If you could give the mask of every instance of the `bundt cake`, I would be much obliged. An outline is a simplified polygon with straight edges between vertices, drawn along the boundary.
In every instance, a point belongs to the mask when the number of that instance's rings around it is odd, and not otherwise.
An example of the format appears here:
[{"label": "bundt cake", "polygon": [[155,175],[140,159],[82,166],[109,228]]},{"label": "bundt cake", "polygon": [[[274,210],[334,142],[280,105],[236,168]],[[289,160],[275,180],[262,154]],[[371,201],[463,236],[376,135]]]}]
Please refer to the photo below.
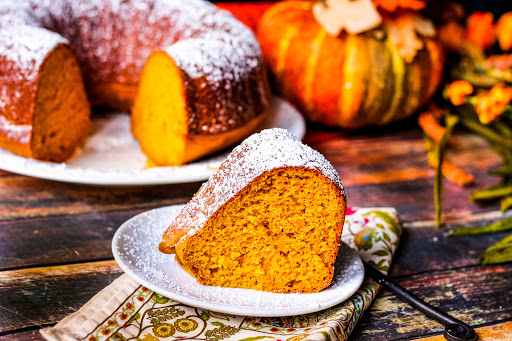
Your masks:
[{"label": "bundt cake", "polygon": [[343,186],[335,169],[320,153],[301,143],[299,139],[282,129],[268,129],[249,137],[233,150],[217,171],[200,189],[164,233],[159,249],[165,253],[175,253],[178,263],[202,284],[219,286],[249,288],[274,292],[317,292],[329,286],[333,276],[333,267],[338,251],[345,215],[346,202]]},{"label": "bundt cake", "polygon": [[[0,3],[0,146],[19,154],[44,160],[64,161],[85,138],[89,125],[90,104],[120,110],[131,110],[137,96],[137,104],[133,110],[132,131],[140,141],[143,150],[157,165],[182,164],[248,136],[265,114],[269,95],[259,46],[252,32],[227,12],[201,0],[5,0]],[[139,77],[151,53],[143,78],[143,86],[138,97]]]}]

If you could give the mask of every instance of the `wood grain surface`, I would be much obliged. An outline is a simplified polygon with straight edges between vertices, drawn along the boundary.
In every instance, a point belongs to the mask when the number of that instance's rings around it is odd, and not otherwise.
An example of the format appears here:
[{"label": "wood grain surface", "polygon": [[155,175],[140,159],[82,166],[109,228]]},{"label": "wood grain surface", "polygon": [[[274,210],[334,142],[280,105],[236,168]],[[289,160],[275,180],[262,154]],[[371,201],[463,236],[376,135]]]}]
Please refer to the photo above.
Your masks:
[{"label": "wood grain surface", "polygon": [[[512,264],[483,266],[478,263],[478,254],[507,234],[451,238],[445,235],[448,230],[463,225],[478,226],[504,218],[496,204],[476,205],[468,201],[469,193],[476,188],[483,188],[496,180],[486,173],[500,161],[483,141],[461,131],[456,134],[449,156],[455,163],[475,175],[475,185],[468,189],[445,183],[445,226],[439,230],[434,228],[433,183],[434,172],[428,167],[421,133],[412,120],[401,124],[349,134],[309,125],[305,142],[325,155],[339,172],[346,187],[349,206],[392,206],[397,208],[404,223],[405,230],[391,270],[392,277],[424,299],[474,326],[509,326],[505,322],[512,321]],[[199,188],[201,183],[139,187],[109,187],[75,185],[35,179],[0,171],[0,340],[43,340],[37,331],[42,327],[52,325],[79,308],[122,273],[113,259],[110,245],[112,237],[119,225],[134,215],[149,209],[168,205],[186,203]],[[350,340],[399,340],[438,335],[442,330],[441,325],[419,313],[387,291],[382,291],[370,309],[363,317]]]}]

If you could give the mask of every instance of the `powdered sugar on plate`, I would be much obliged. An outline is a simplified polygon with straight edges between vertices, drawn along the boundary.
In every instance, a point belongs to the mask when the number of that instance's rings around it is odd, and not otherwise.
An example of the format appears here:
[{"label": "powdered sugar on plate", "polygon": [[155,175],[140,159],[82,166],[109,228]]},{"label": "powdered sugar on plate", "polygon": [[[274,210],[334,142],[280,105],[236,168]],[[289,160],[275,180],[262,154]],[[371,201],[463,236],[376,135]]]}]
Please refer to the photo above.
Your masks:
[{"label": "powdered sugar on plate", "polygon": [[184,205],[176,205],[153,210],[137,215],[123,224],[115,234],[112,245],[114,257],[118,263],[128,275],[141,284],[158,293],[175,300],[195,307],[232,314],[255,316],[287,316],[310,313],[331,307],[343,301],[352,295],[360,286],[364,278],[364,267],[358,255],[343,242],[340,246],[340,251],[336,260],[334,277],[331,285],[320,292],[309,294],[286,294],[265,292],[249,289],[216,287],[199,285],[194,278],[179,266],[172,255],[160,253],[158,247],[164,231],[182,209]]},{"label": "powdered sugar on plate", "polygon": [[[227,157],[227,153],[213,156],[185,165],[177,167],[147,167],[146,157],[142,152],[138,143],[132,136],[130,132],[130,116],[125,113],[111,113],[101,116],[93,116],[91,132],[84,147],[65,163],[58,163],[46,162],[18,156],[0,148],[0,169],[28,176],[65,182],[101,185],[147,185],[180,183],[207,180]],[[261,129],[273,127],[278,127],[286,129],[299,138],[303,138],[305,131],[305,121],[295,108],[287,102],[278,98],[273,98],[270,107],[271,112],[269,120],[262,125]]]}]

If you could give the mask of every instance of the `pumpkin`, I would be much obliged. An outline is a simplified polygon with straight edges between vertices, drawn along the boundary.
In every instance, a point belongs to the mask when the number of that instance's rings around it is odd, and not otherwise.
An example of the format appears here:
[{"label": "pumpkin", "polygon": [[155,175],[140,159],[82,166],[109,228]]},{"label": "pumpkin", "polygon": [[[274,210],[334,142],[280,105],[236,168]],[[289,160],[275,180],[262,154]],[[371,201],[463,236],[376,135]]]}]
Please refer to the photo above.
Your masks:
[{"label": "pumpkin", "polygon": [[420,36],[422,47],[408,63],[399,53],[399,48],[392,43],[388,34],[381,27],[357,34],[350,34],[343,32],[338,36],[330,36],[316,20],[312,12],[313,1],[283,1],[270,8],[262,17],[258,26],[257,35],[275,87],[281,92],[283,96],[296,105],[310,121],[351,129],[374,125],[382,125],[405,118],[411,115],[428,101],[440,83],[444,62],[444,55],[440,44],[434,39]]}]

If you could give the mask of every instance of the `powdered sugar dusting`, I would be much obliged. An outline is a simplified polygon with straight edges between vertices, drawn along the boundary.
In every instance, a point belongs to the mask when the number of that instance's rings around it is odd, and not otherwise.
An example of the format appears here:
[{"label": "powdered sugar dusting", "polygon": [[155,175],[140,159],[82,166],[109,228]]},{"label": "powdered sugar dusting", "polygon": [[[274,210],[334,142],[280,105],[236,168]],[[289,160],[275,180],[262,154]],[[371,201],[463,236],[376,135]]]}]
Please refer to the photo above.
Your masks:
[{"label": "powdered sugar dusting", "polygon": [[174,235],[191,235],[197,232],[218,209],[237,194],[259,175],[277,168],[288,167],[303,167],[320,171],[325,176],[338,186],[343,196],[345,196],[344,188],[337,172],[323,155],[303,143],[285,129],[273,128],[251,136],[234,149],[215,174],[204,184],[196,195],[191,200],[173,223],[171,230]]},{"label": "powdered sugar dusting", "polygon": [[235,314],[258,316],[280,316],[302,314],[316,311],[330,307],[342,301],[347,298],[358,289],[363,280],[364,272],[362,264],[359,258],[349,247],[342,243],[335,265],[335,271],[332,284],[319,293],[305,294],[294,293],[290,294],[273,293],[248,289],[218,287],[199,285],[195,279],[179,266],[172,255],[161,254],[158,250],[158,243],[169,221],[173,219],[184,206],[180,205],[148,211],[133,218],[121,226],[114,236],[113,243],[113,252],[117,262],[128,274],[140,283],[161,294],[187,304],[206,309]]},{"label": "powdered sugar dusting", "polygon": [[49,52],[59,44],[66,44],[67,40],[55,33],[44,29],[38,29],[33,27],[21,25],[14,28],[16,29],[6,29],[2,25],[0,28],[0,61],[3,60],[4,62],[15,61],[17,70],[21,73],[16,76],[28,79],[36,79],[41,64]]},{"label": "powdered sugar dusting", "polygon": [[196,18],[195,23],[202,22],[202,28],[183,23],[184,30],[181,34],[180,41],[166,49],[180,67],[187,72],[191,78],[205,77],[209,82],[217,82],[225,78],[237,81],[261,64],[261,53],[259,45],[251,31],[241,23],[231,17],[228,12],[206,7],[199,14],[195,14]]},{"label": "powdered sugar dusting", "polygon": [[[157,49],[169,48],[172,55],[194,79],[206,74],[211,82],[218,80],[225,74],[234,75],[250,70],[261,57],[261,52],[255,37],[250,30],[228,13],[207,2],[199,0],[156,0],[132,0],[128,1],[116,0],[5,0],[0,6],[0,17],[11,24],[1,26],[3,31],[18,31],[17,25],[39,26],[57,32],[68,39],[77,52],[86,76],[95,79],[105,78],[134,84],[138,82],[138,77],[150,53]],[[42,44],[48,48],[45,39],[39,39],[41,34],[35,34],[28,44]],[[221,41],[226,50],[209,51],[208,46],[216,46]],[[177,41],[194,40],[189,44],[182,44],[172,47]],[[205,58],[204,47],[214,59]]]},{"label": "powdered sugar dusting", "polygon": [[0,135],[4,136],[9,140],[19,141],[20,143],[25,144],[29,142],[32,129],[32,125],[18,125],[10,123],[5,117],[0,115]]}]

